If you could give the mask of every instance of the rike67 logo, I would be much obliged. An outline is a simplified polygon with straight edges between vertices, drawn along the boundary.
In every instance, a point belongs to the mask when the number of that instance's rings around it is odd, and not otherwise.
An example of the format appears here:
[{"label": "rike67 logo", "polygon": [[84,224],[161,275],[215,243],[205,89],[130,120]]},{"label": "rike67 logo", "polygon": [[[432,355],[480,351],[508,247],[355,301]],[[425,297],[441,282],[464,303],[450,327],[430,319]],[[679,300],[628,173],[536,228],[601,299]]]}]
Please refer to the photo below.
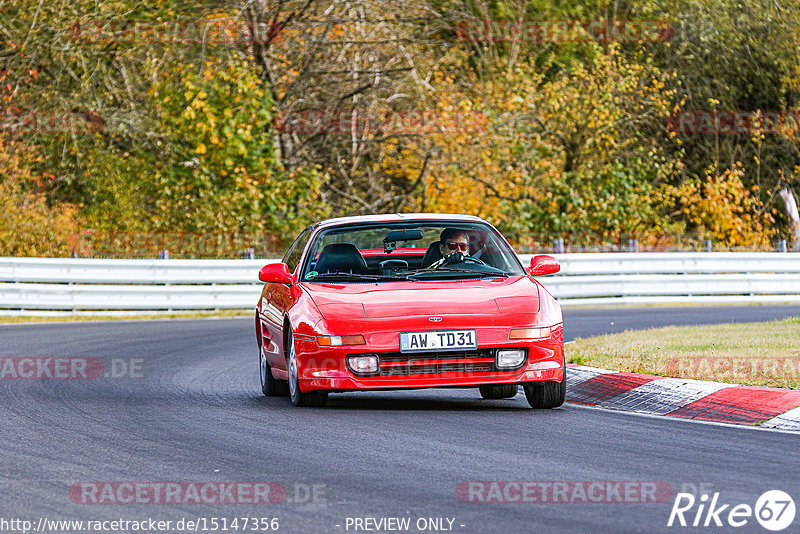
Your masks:
[{"label": "rike67 logo", "polygon": [[720,493],[716,492],[711,495],[703,494],[698,497],[691,493],[678,493],[672,507],[667,526],[716,527],[728,526],[736,528],[748,525],[753,518],[765,529],[777,532],[785,529],[791,525],[795,517],[796,509],[794,501],[788,493],[778,490],[771,490],[762,494],[756,501],[754,507],[747,503],[732,504],[720,502]]}]

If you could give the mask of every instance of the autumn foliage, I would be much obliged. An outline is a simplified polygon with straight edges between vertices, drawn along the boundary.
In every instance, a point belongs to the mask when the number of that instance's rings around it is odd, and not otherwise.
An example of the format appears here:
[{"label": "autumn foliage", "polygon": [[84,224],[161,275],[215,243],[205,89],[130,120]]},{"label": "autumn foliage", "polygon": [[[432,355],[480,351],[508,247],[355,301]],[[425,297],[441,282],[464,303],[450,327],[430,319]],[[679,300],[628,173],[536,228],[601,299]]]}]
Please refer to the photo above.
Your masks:
[{"label": "autumn foliage", "polygon": [[[800,100],[800,67],[796,52],[800,39],[800,13],[767,0],[743,4],[727,0],[615,2],[616,20],[657,21],[669,30],[656,39],[524,39],[511,32],[464,38],[464,28],[507,28],[511,21],[573,21],[576,28],[611,17],[604,3],[420,0],[389,3],[372,0],[291,0],[214,4],[69,0],[0,3],[0,204],[0,255],[61,255],[98,253],[75,242],[75,235],[217,235],[262,236],[278,250],[304,226],[320,218],[352,214],[423,211],[478,214],[496,224],[518,244],[547,247],[559,236],[572,245],[600,246],[638,239],[643,246],[695,246],[709,239],[719,246],[767,249],[789,234],[790,225],[776,191],[798,189],[799,130],[727,132],[674,132],[669,119],[684,110],[739,110],[748,113],[797,111]],[[74,118],[81,127],[37,128],[19,118],[37,113]],[[156,39],[156,32],[174,27],[194,33]],[[264,247],[238,243],[221,255]]]},{"label": "autumn foliage", "polygon": [[42,186],[53,176],[47,175],[36,175],[25,163],[35,157],[33,151],[25,145],[9,142],[0,137],[0,223],[0,256],[23,256],[68,255],[72,249],[71,237],[79,230],[79,221],[76,217],[77,207],[62,203],[51,207],[42,193]]}]

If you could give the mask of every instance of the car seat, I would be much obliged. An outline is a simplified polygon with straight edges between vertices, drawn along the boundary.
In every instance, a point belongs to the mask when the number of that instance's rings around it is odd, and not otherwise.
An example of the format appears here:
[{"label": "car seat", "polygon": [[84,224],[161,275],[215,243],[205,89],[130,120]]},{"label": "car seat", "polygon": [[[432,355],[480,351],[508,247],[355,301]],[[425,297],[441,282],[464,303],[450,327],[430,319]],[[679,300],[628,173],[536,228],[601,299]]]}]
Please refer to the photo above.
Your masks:
[{"label": "car seat", "polygon": [[357,247],[351,243],[336,243],[327,245],[323,248],[320,254],[320,258],[315,266],[315,270],[320,274],[326,273],[343,272],[362,274],[368,274],[368,267],[362,255]]},{"label": "car seat", "polygon": [[440,251],[440,241],[437,240],[431,243],[428,247],[422,260],[421,265],[422,268],[426,268],[443,257]]}]

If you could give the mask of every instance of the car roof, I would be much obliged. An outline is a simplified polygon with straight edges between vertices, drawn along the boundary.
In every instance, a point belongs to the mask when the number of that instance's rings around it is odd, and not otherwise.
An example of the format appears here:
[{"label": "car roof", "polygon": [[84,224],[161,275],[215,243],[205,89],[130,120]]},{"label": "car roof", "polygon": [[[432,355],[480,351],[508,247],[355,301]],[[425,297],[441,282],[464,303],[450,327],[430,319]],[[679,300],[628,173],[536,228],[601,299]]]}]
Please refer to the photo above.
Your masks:
[{"label": "car roof", "polygon": [[321,221],[313,225],[318,228],[348,224],[369,223],[396,222],[416,220],[425,220],[449,222],[476,222],[487,223],[487,221],[476,216],[459,214],[427,213],[395,213],[391,214],[384,214],[357,216],[334,218]]}]

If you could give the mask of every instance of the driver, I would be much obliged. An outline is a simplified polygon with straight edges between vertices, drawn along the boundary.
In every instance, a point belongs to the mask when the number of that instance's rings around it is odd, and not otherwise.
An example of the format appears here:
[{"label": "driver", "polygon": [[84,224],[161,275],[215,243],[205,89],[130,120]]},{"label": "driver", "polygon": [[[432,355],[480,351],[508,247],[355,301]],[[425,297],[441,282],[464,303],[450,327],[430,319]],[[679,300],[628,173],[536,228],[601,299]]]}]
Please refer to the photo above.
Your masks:
[{"label": "driver", "polygon": [[469,255],[469,235],[466,231],[452,228],[445,228],[440,235],[439,248],[442,258],[429,266],[434,269],[446,264],[459,263],[463,262],[465,257]]}]

